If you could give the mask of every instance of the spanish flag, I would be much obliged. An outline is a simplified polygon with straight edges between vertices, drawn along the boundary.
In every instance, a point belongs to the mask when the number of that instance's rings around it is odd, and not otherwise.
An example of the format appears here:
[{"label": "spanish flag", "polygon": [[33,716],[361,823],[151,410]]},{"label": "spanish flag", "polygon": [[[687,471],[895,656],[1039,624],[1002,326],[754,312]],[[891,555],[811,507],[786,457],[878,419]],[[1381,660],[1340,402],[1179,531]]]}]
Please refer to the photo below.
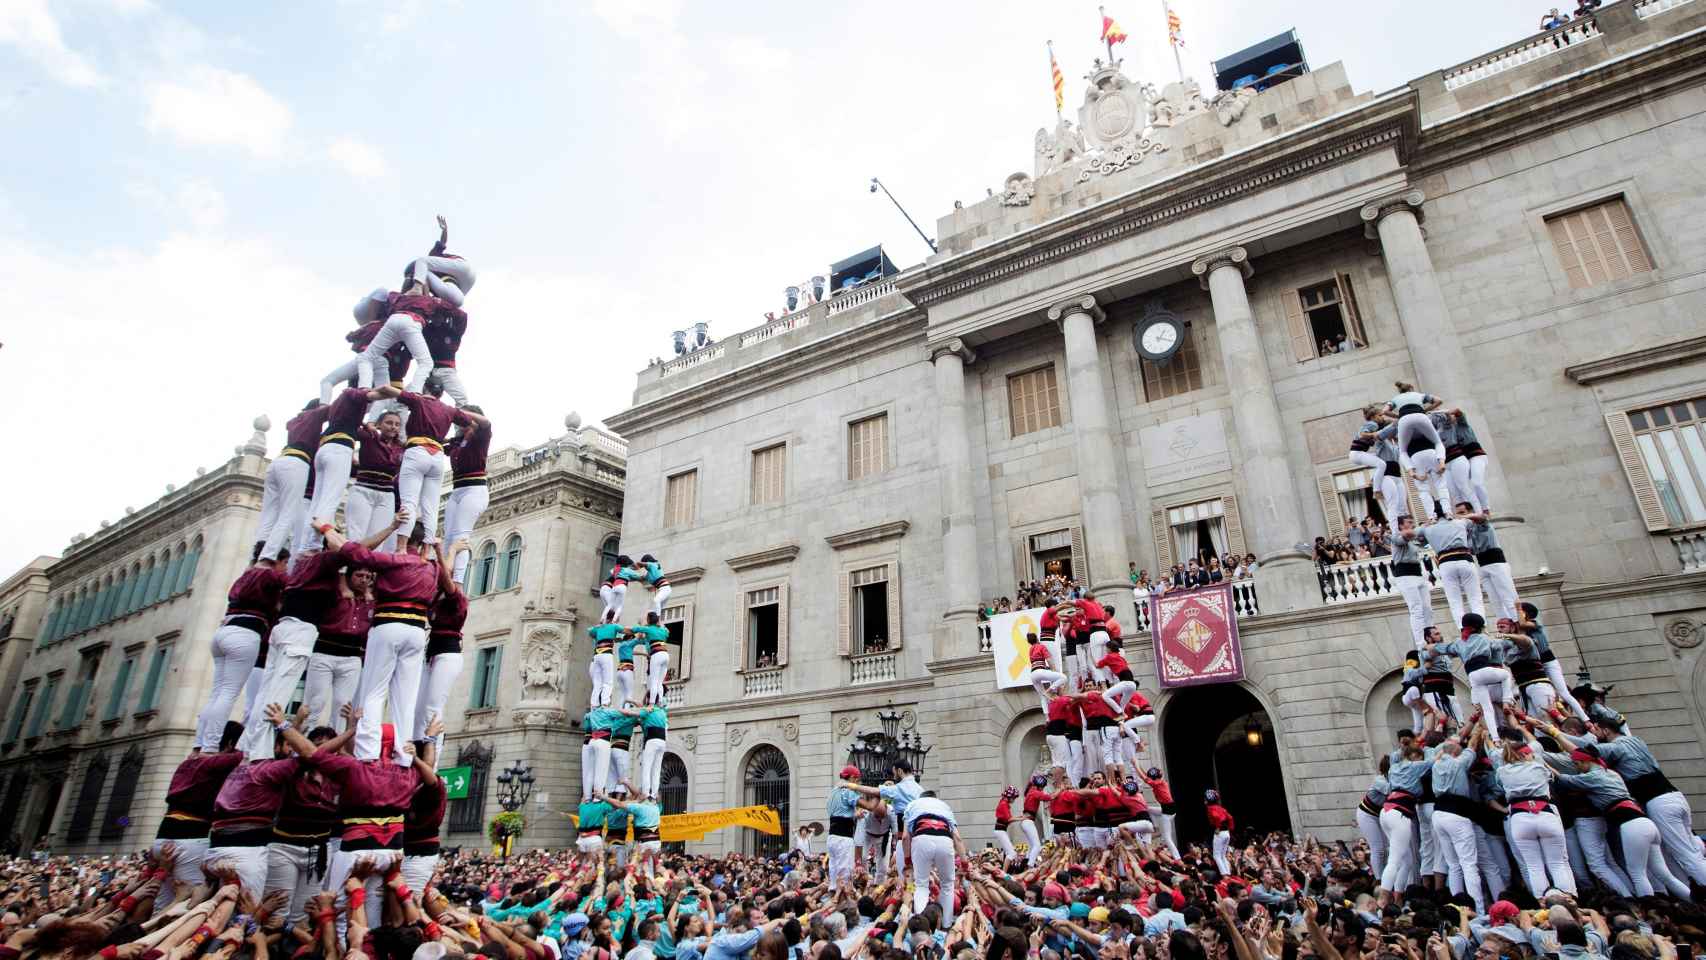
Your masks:
[{"label": "spanish flag", "polygon": [[1185,47],[1180,35],[1181,21],[1168,4],[1166,8],[1168,25],[1168,35],[1170,44],[1180,47]]},{"label": "spanish flag", "polygon": [[1101,39],[1111,47],[1113,44],[1122,43],[1128,39],[1127,35],[1113,18],[1107,16],[1104,11],[1102,18],[1102,32]]},{"label": "spanish flag", "polygon": [[1063,76],[1052,51],[1052,42],[1048,47],[1053,90],[1057,113],[1063,109],[1064,101],[1064,83]]}]

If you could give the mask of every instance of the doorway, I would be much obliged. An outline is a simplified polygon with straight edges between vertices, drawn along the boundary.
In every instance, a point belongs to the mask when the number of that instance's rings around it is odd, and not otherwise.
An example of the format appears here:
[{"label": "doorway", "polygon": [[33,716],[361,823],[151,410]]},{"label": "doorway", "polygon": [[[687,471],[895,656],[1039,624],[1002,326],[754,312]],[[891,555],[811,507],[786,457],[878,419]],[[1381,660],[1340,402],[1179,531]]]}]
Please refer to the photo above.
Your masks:
[{"label": "doorway", "polygon": [[1165,706],[1161,722],[1168,777],[1178,806],[1177,826],[1180,842],[1206,842],[1209,834],[1203,799],[1206,789],[1219,790],[1221,802],[1235,818],[1238,835],[1290,830],[1289,812],[1272,721],[1257,699],[1238,684],[1212,684],[1174,692]]}]

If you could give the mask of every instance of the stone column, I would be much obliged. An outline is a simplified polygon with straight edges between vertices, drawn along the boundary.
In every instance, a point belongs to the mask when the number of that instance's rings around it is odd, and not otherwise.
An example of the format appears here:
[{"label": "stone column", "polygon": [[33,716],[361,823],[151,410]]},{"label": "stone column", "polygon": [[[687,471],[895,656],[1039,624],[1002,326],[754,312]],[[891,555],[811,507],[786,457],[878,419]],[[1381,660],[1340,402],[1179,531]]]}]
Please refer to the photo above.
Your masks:
[{"label": "stone column", "polygon": [[1477,429],[1477,435],[1488,452],[1487,484],[1502,545],[1525,574],[1546,564],[1536,533],[1526,526],[1501,468],[1492,424],[1476,401],[1473,378],[1445,302],[1421,229],[1423,192],[1417,188],[1367,204],[1361,211],[1366,236],[1380,243],[1399,316],[1420,389],[1440,397],[1447,407],[1463,407]]},{"label": "stone column", "polygon": [[965,366],[976,358],[973,352],[958,338],[931,345],[928,353],[934,367],[938,418],[937,442],[942,518],[940,533],[943,545],[943,619],[933,632],[934,658],[941,660],[977,652],[976,611],[981,600],[969,428],[966,415]]},{"label": "stone column", "polygon": [[1070,399],[1082,523],[1091,589],[1102,603],[1112,606],[1125,623],[1135,622],[1129,614],[1130,593],[1125,567],[1132,556],[1126,544],[1125,531],[1129,525],[1124,517],[1118,485],[1119,439],[1113,430],[1095,325],[1105,317],[1093,296],[1084,295],[1049,308],[1048,317],[1060,325],[1065,343],[1067,384]]},{"label": "stone column", "polygon": [[1210,293],[1215,325],[1231,402],[1241,461],[1236,477],[1241,517],[1247,543],[1256,551],[1260,564],[1258,590],[1260,608],[1263,614],[1319,606],[1320,592],[1311,557],[1296,546],[1306,541],[1300,501],[1286,455],[1287,439],[1262,342],[1243,282],[1253,273],[1245,248],[1233,246],[1194,261],[1192,271]]}]

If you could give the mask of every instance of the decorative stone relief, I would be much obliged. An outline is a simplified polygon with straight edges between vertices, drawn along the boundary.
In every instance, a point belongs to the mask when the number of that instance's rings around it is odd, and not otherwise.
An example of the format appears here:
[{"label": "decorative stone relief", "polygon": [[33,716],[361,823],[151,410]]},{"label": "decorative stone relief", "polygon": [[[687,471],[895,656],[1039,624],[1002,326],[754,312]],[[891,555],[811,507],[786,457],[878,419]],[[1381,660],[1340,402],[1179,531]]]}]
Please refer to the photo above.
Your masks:
[{"label": "decorative stone relief", "polygon": [[745,734],[744,728],[735,727],[729,730],[727,735],[730,746],[738,746],[744,738]]},{"label": "decorative stone relief", "polygon": [[1668,642],[1680,649],[1689,649],[1699,646],[1703,640],[1703,632],[1702,625],[1687,617],[1679,617],[1666,624],[1663,632]]},{"label": "decorative stone relief", "polygon": [[1152,87],[1133,83],[1120,72],[1118,60],[1104,65],[1099,58],[1093,62],[1094,69],[1085,78],[1090,81],[1079,114],[1079,121],[1089,148],[1106,150],[1141,134],[1150,126],[1152,117],[1151,100]]},{"label": "decorative stone relief", "polygon": [[1083,135],[1067,120],[1061,117],[1053,134],[1045,128],[1039,128],[1035,136],[1034,175],[1040,177],[1061,168],[1082,157],[1087,150]]},{"label": "decorative stone relief", "polygon": [[786,721],[782,727],[782,731],[784,739],[790,742],[797,741],[799,732],[797,723],[793,721]]},{"label": "decorative stone relief", "polygon": [[1249,104],[1257,96],[1257,92],[1251,85],[1239,89],[1221,92],[1208,102],[1216,114],[1217,118],[1223,127],[1229,127],[1243,116]]},{"label": "decorative stone relief", "polygon": [[560,724],[566,721],[567,713],[562,702],[565,678],[566,651],[563,634],[553,626],[540,626],[531,631],[523,643],[519,675],[522,686],[521,699],[515,712],[516,722],[524,724]]},{"label": "decorative stone relief", "polygon": [[916,727],[917,719],[915,711],[909,708],[901,711],[900,722],[900,727],[904,730],[911,730]]},{"label": "decorative stone relief", "polygon": [[855,723],[853,716],[849,715],[843,715],[837,720],[836,727],[838,733],[844,736],[849,734],[853,731]]},{"label": "decorative stone relief", "polygon": [[1036,189],[1035,183],[1031,176],[1021,172],[1016,172],[1008,177],[1004,184],[1004,191],[1000,197],[1000,204],[1007,206],[1028,206],[1035,195]]},{"label": "decorative stone relief", "polygon": [[1081,183],[1089,181],[1094,175],[1106,176],[1139,164],[1148,156],[1167,151],[1167,145],[1157,140],[1135,136],[1129,140],[1112,146],[1107,149],[1091,155],[1075,181]]},{"label": "decorative stone relief", "polygon": [[691,732],[684,735],[682,739],[682,743],[687,751],[692,752],[696,751],[698,739],[696,734]]}]

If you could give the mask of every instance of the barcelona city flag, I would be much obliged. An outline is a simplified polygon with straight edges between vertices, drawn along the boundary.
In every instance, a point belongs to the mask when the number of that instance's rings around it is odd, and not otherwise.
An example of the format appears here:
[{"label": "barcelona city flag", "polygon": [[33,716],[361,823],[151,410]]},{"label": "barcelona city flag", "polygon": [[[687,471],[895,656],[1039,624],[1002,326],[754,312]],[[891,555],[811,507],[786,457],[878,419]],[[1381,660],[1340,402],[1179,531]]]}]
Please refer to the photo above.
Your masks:
[{"label": "barcelona city flag", "polygon": [[1049,49],[1049,56],[1052,84],[1057,112],[1063,109],[1064,101],[1064,82],[1062,73],[1056,61],[1050,44]]},{"label": "barcelona city flag", "polygon": [[1110,46],[1114,44],[1121,43],[1128,39],[1127,35],[1113,18],[1107,16],[1104,11],[1102,18],[1102,32],[1101,39]]}]

